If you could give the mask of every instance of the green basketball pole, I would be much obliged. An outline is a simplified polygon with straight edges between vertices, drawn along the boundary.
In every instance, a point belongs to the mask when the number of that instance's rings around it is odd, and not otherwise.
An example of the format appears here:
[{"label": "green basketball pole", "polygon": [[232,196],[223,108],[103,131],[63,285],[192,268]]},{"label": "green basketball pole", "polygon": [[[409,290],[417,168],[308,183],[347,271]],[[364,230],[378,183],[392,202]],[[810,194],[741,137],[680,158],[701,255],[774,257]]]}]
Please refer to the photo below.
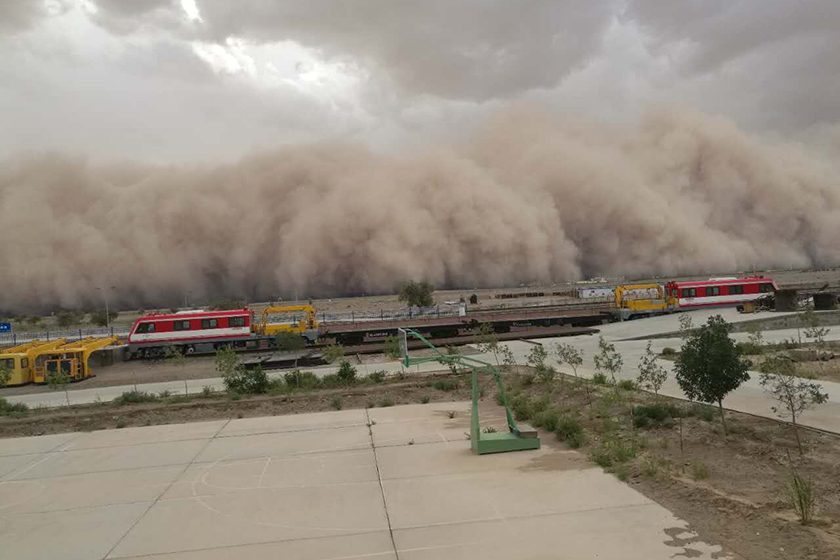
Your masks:
[{"label": "green basketball pole", "polygon": [[[500,373],[489,363],[459,354],[443,354],[422,335],[411,329],[398,329],[401,359],[406,367],[415,364],[433,362],[460,365],[471,369],[472,394],[471,421],[470,437],[472,450],[477,454],[484,454],[539,449],[541,444],[536,431],[528,425],[517,426],[507,402]],[[479,417],[479,383],[478,378],[480,373],[490,374],[494,376],[504,404],[508,432],[486,433],[481,432]],[[418,339],[437,353],[437,357],[417,358],[409,358],[407,340],[408,335]]]}]

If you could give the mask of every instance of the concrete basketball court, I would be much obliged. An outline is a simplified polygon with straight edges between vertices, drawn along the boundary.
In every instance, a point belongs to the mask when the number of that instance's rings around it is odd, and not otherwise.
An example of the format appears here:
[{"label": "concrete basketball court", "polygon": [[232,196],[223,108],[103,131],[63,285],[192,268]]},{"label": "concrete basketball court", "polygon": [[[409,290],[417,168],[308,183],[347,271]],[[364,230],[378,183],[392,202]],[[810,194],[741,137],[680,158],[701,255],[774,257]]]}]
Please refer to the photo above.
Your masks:
[{"label": "concrete basketball court", "polygon": [[[313,560],[380,559],[425,560],[456,559],[614,559],[725,558],[719,546],[701,542],[679,518],[592,464],[581,454],[548,443],[541,450],[476,457],[468,450],[468,403],[441,403],[287,416],[253,418],[0,440],[0,550],[4,559],[79,559],[132,558],[179,560],[250,560],[266,558]],[[502,410],[492,405],[481,421],[503,427]]]}]

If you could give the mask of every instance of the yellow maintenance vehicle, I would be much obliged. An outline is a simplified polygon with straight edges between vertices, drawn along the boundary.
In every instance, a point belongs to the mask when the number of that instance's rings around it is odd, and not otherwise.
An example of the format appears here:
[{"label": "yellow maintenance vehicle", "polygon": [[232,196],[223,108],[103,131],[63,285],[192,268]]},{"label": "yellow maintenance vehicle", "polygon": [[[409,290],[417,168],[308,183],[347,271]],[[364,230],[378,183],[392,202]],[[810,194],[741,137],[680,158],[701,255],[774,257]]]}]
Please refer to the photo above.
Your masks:
[{"label": "yellow maintenance vehicle", "polygon": [[[311,305],[290,305],[288,306],[269,306],[263,310],[260,323],[252,323],[252,331],[258,334],[272,336],[286,332],[299,334],[310,342],[314,342],[319,337],[319,324],[316,318],[316,309]],[[285,314],[287,319],[289,312],[293,314],[290,321],[276,322],[269,322],[269,315]]]},{"label": "yellow maintenance vehicle", "polygon": [[23,385],[33,381],[33,366],[36,353],[42,350],[49,350],[61,346],[66,342],[64,338],[48,342],[38,340],[16,346],[0,351],[0,368],[10,371],[11,375],[7,385]]},{"label": "yellow maintenance vehicle", "polygon": [[95,338],[90,337],[83,340],[72,342],[68,342],[56,347],[47,349],[39,349],[34,352],[32,378],[35,383],[46,383],[49,373],[60,373],[66,375],[72,382],[85,379],[93,375],[88,363],[91,354],[113,344],[118,341],[118,337]]},{"label": "yellow maintenance vehicle", "polygon": [[615,290],[615,303],[616,309],[614,313],[618,319],[622,321],[635,318],[671,313],[677,309],[678,303],[675,298],[668,298],[664,287],[659,284],[651,283],[649,284],[628,284],[618,286]]}]

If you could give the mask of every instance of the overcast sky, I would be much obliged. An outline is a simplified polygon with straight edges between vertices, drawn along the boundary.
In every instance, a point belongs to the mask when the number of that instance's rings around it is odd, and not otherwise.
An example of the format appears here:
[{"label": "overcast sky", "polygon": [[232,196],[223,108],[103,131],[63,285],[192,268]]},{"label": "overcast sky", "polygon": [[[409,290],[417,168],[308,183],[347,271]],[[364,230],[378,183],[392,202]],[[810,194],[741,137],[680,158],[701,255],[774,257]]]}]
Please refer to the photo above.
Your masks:
[{"label": "overcast sky", "polygon": [[587,121],[633,121],[656,105],[669,104],[724,115],[750,131],[783,135],[836,129],[840,114],[840,7],[838,0],[594,0],[459,0],[249,1],[207,0],[0,0],[0,156],[27,150],[50,149],[99,157],[165,162],[231,159],[254,150],[327,138],[359,140],[383,150],[457,139],[485,116],[512,103],[534,102]]}]

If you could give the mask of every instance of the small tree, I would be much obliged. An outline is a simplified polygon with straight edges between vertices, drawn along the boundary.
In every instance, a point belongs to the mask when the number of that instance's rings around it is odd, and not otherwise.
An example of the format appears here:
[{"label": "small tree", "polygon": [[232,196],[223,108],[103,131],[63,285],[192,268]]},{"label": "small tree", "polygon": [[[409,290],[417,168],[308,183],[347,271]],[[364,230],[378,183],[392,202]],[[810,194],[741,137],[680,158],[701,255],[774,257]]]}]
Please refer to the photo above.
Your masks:
[{"label": "small tree", "polygon": [[765,390],[773,395],[780,405],[771,407],[772,411],[781,418],[790,418],[796,439],[800,455],[804,455],[803,447],[798,430],[797,419],[804,411],[812,407],[827,402],[829,394],[822,392],[822,386],[810,378],[803,378],[795,376],[795,366],[792,360],[786,356],[773,356],[765,361],[763,365],[766,372],[761,374],[760,383]]},{"label": "small tree", "polygon": [[[278,350],[283,353],[298,353],[306,347],[306,342],[302,336],[296,333],[288,332],[281,332],[276,335],[275,340]],[[294,368],[297,369],[298,355],[296,355],[294,361]]]},{"label": "small tree", "polygon": [[500,354],[499,338],[492,325],[492,324],[484,322],[480,324],[476,341],[477,343],[477,348],[483,353],[492,353],[497,364],[497,366],[500,366],[499,354]]},{"label": "small tree", "polygon": [[751,322],[753,323],[748,323],[746,328],[750,345],[757,351],[760,352],[765,342],[764,339],[764,335],[760,322]]},{"label": "small tree", "polygon": [[394,359],[400,359],[400,345],[398,336],[394,335],[389,335],[386,339],[384,343],[384,354],[388,357]]},{"label": "small tree", "polygon": [[532,346],[530,353],[527,357],[527,361],[535,370],[536,374],[540,381],[546,384],[550,384],[554,379],[556,375],[556,371],[545,363],[548,357],[548,352],[543,345],[537,344]]},{"label": "small tree", "polygon": [[649,341],[646,347],[646,351],[641,357],[638,365],[639,373],[637,380],[639,386],[644,389],[653,391],[658,396],[659,391],[666,380],[668,375],[667,370],[659,364],[657,355],[652,351],[651,347],[652,343]]},{"label": "small tree", "polygon": [[577,377],[577,370],[583,363],[583,352],[571,344],[556,343],[555,352],[557,356],[558,365],[567,364],[572,368],[574,376]]},{"label": "small tree", "polygon": [[56,319],[58,326],[66,328],[78,323],[80,319],[79,313],[71,311],[62,311],[57,314]]},{"label": "small tree", "polygon": [[806,313],[802,314],[806,321],[806,327],[804,331],[806,338],[813,340],[817,349],[818,363],[822,369],[822,356],[825,343],[825,339],[830,332],[830,328],[821,327],[820,324],[819,319],[813,310],[808,310]]},{"label": "small tree", "polygon": [[404,302],[411,307],[429,307],[433,305],[434,301],[432,297],[434,290],[434,285],[425,281],[419,282],[409,281],[401,284],[399,287],[398,297],[399,301]]},{"label": "small tree", "polygon": [[739,349],[729,335],[732,327],[719,314],[709,318],[706,324],[688,334],[681,348],[681,352],[675,364],[676,380],[689,399],[710,404],[718,404],[725,435],[729,435],[722,403],[725,396],[749,379],[748,363],[742,361]]},{"label": "small tree", "polygon": [[617,383],[616,375],[619,374],[623,366],[623,358],[616,350],[615,345],[606,341],[603,336],[599,336],[599,353],[594,358],[594,363],[597,370],[602,373],[608,372],[611,376],[613,383]]},{"label": "small tree", "polygon": [[110,323],[108,322],[112,322],[119,316],[119,312],[115,311],[109,311],[107,318],[104,310],[101,310],[91,313],[90,319],[92,323],[98,326],[102,327],[106,326]]},{"label": "small tree", "polygon": [[349,362],[342,360],[337,375],[338,379],[344,384],[351,385],[355,383],[357,375],[357,370]]},{"label": "small tree", "polygon": [[56,368],[55,370],[48,370],[46,373],[46,380],[51,390],[55,390],[60,387],[64,389],[67,405],[70,406],[69,397],[67,386],[70,381],[69,377],[60,370],[60,368]]},{"label": "small tree", "polygon": [[324,352],[324,358],[329,364],[344,357],[345,355],[345,350],[343,346],[338,343],[334,343],[327,346]]},{"label": "small tree", "polygon": [[502,364],[506,366],[515,368],[514,371],[518,373],[518,364],[512,351],[507,345],[500,345],[500,353],[502,356]]}]

